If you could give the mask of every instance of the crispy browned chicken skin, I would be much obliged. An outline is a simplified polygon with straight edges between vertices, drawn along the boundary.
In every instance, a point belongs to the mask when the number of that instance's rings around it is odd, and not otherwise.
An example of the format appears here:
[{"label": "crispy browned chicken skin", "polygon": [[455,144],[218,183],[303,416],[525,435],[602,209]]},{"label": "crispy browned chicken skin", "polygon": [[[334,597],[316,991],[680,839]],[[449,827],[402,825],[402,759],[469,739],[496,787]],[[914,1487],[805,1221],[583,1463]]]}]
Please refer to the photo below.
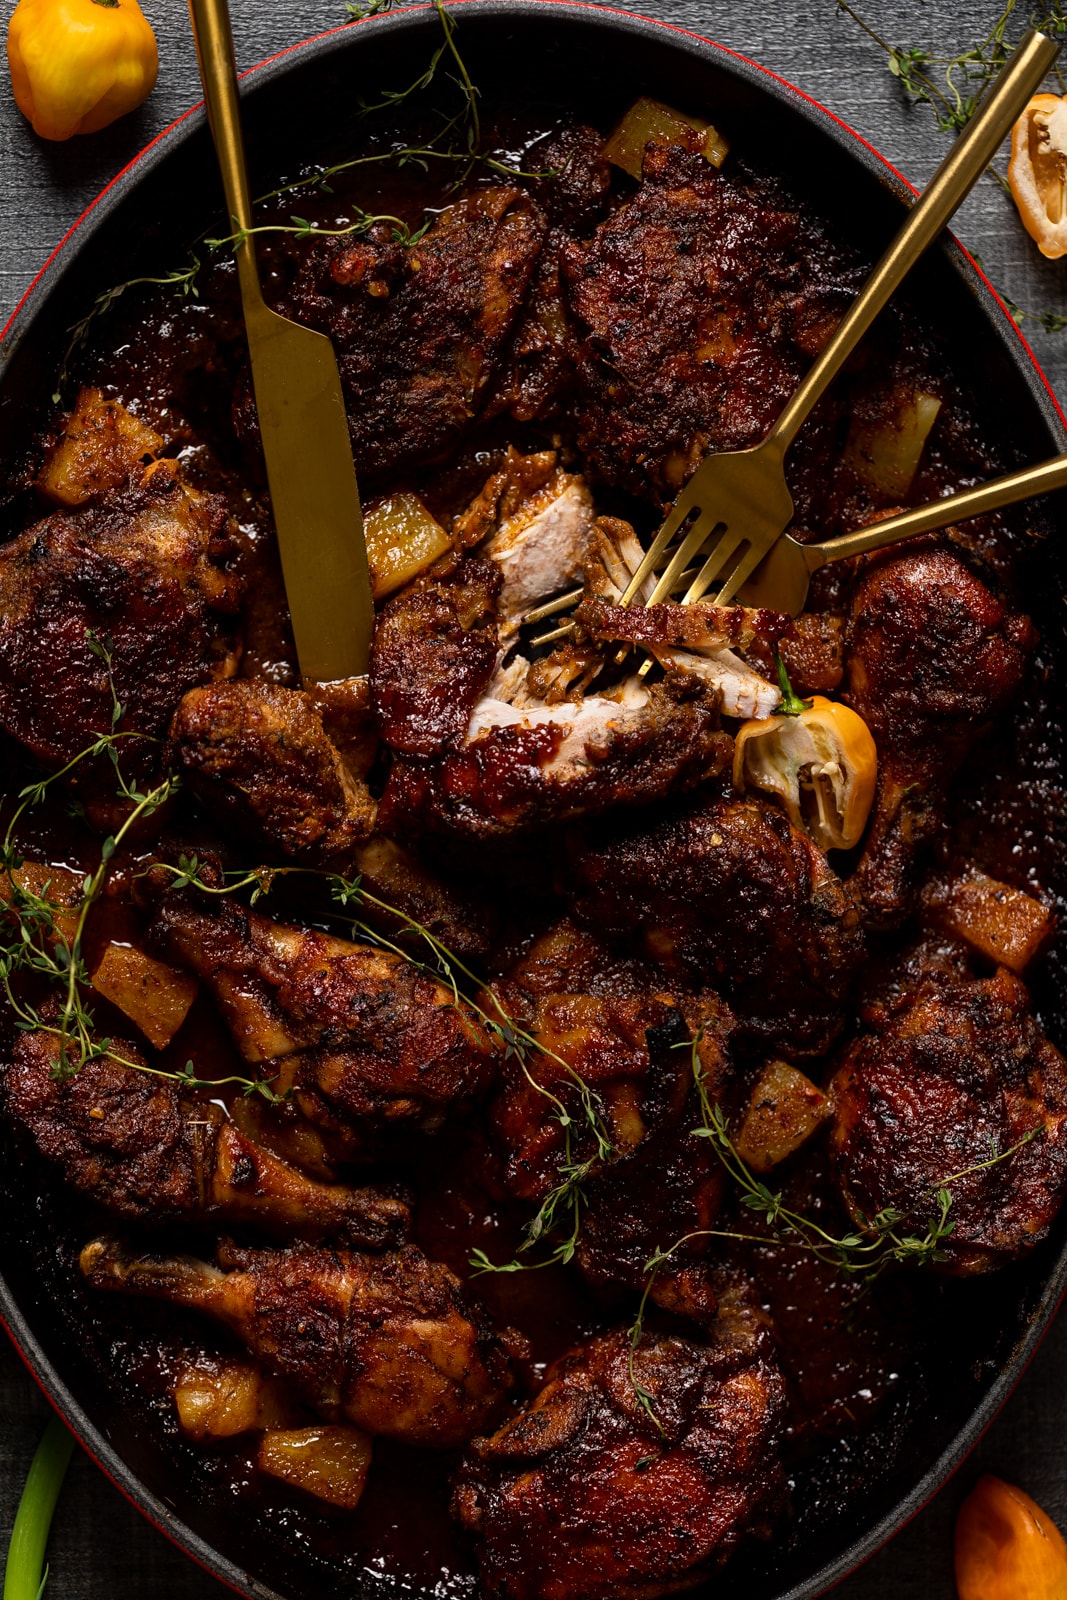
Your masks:
[{"label": "crispy browned chicken skin", "polygon": [[[378,227],[362,239],[310,249],[284,307],[291,315],[329,335],[337,352],[358,470],[365,480],[445,454],[458,443],[484,405],[527,290],[544,235],[545,221],[536,204],[521,190],[502,185],[483,189],[449,206],[425,236],[412,247],[395,242],[390,226]],[[252,433],[255,414],[247,394],[239,412],[239,426]]]},{"label": "crispy browned chicken skin", "polygon": [[758,798],[699,798],[660,812],[654,821],[610,819],[575,839],[571,860],[572,911],[577,921],[654,959],[670,974],[695,987],[712,985],[723,993],[736,1017],[740,1041],[800,1056],[823,1052],[844,1023],[842,1002],[865,949],[854,904],[817,847],[772,805]]},{"label": "crispy browned chicken skin", "polygon": [[[113,703],[105,663],[91,650],[88,629],[110,648],[115,692],[124,710],[117,730],[163,737],[176,705],[187,689],[233,672],[237,661],[231,621],[240,599],[240,585],[224,566],[232,550],[223,501],[186,491],[170,462],[160,462],[102,503],[54,513],[0,548],[0,726],[48,764],[63,764],[112,729]],[[123,762],[143,767],[143,746],[128,740],[123,747]]]},{"label": "crispy browned chicken skin", "polygon": [[[692,1134],[701,1117],[694,1089],[693,1049],[708,1096],[717,1101],[730,1077],[727,1044],[732,1019],[716,996],[670,992],[656,969],[640,961],[617,958],[593,936],[565,920],[537,940],[494,990],[509,1016],[535,1037],[545,1053],[529,1051],[521,1062],[513,1049],[504,1062],[489,1117],[499,1185],[510,1195],[539,1206],[559,1183],[568,1148],[556,1101],[564,1103],[571,1118],[568,1155],[586,1168],[578,1261],[590,1282],[642,1288],[647,1261],[659,1246],[711,1227],[722,1196],[722,1169],[707,1141]],[[702,1319],[714,1306],[714,1296],[689,1270],[689,1263],[705,1254],[708,1240],[693,1239],[657,1280],[655,1298],[687,1312]],[[610,1152],[601,1158],[577,1091],[577,1078],[592,1092],[596,1118]]]},{"label": "crispy browned chicken skin", "polygon": [[[921,1236],[938,1211],[936,1193],[949,1177],[965,1172],[950,1184],[952,1232],[942,1241],[940,1269],[958,1275],[988,1270],[1025,1253],[1047,1233],[1067,1188],[1067,1062],[1041,1034],[1029,1013],[1027,992],[1020,980],[1001,968],[994,977],[977,980],[935,961],[910,966],[902,981],[864,1007],[866,1030],[850,1047],[831,1085],[834,1116],[830,1140],[833,1168],[845,1202],[858,1222],[891,1206],[905,1215],[900,1230]],[[1036,1135],[1009,1157],[993,1161],[1029,1135]]]},{"label": "crispy browned chicken skin", "polygon": [[267,1065],[281,1087],[292,1087],[299,1108],[311,1121],[342,1122],[363,1132],[401,1123],[436,1126],[452,1108],[464,1105],[490,1087],[495,1071],[496,1045],[475,1015],[456,1000],[450,987],[424,975],[400,955],[272,921],[233,902],[186,892],[164,895],[150,933],[159,951],[197,974],[211,989],[244,1060]]},{"label": "crispy browned chicken skin", "polygon": [[329,1421],[347,1420],[369,1432],[432,1448],[448,1448],[462,1443],[494,1421],[513,1382],[508,1356],[477,1305],[465,1295],[457,1277],[412,1246],[378,1256],[297,1246],[282,1250],[251,1250],[225,1246],[220,1252],[221,1269],[189,1256],[154,1258],[106,1238],[87,1243],[80,1257],[82,1271],[92,1287],[160,1299],[204,1313],[226,1325],[270,1371],[293,1381],[305,1399]]},{"label": "crispy browned chicken skin", "polygon": [[483,960],[488,953],[496,918],[488,906],[432,873],[410,849],[373,830],[377,808],[360,774],[365,761],[352,759],[348,742],[336,740],[337,719],[329,719],[309,693],[279,687],[261,679],[239,679],[189,692],[181,702],[170,728],[177,764],[199,800],[233,835],[250,865],[249,844],[318,869],[359,877],[363,889],[392,909],[363,902],[369,922],[391,936],[412,939],[405,917],[421,924],[461,957]]},{"label": "crispy browned chicken skin", "polygon": [[570,243],[563,256],[567,300],[579,334],[577,419],[580,445],[589,466],[606,481],[661,501],[670,500],[708,449],[736,449],[756,443],[767,431],[807,365],[799,343],[807,342],[812,320],[840,305],[840,286],[832,254],[814,232],[768,185],[736,179],[712,168],[699,154],[651,145],[645,152],[643,180],[633,197],[606,217],[589,244]]},{"label": "crispy browned chicken skin", "polygon": [[[621,1329],[594,1339],[557,1362],[535,1402],[488,1439],[476,1441],[457,1482],[453,1513],[475,1538],[485,1591],[504,1600],[642,1600],[692,1585],[722,1565],[745,1534],[768,1532],[768,1520],[784,1500],[784,1478],[776,1455],[785,1391],[765,1330],[754,1313],[732,1306],[722,1316],[709,1346],[659,1334],[645,1335],[631,1357],[629,1331]],[[648,1393],[656,1421],[641,1407],[634,1383]]]},{"label": "crispy browned chicken skin", "polygon": [[463,745],[474,707],[490,681],[497,659],[498,647],[495,602],[502,578],[496,565],[467,557],[445,580],[415,582],[384,607],[376,624],[371,657],[371,686],[382,739],[399,755],[427,759]]},{"label": "crispy browned chicken skin", "polygon": [[853,598],[847,661],[848,700],[869,725],[878,747],[878,784],[871,823],[852,884],[871,926],[894,926],[904,919],[913,900],[917,847],[937,828],[947,786],[972,746],[1018,691],[1035,635],[1028,618],[1008,610],[953,554],[937,550],[901,556],[876,565],[860,580]]},{"label": "crispy browned chicken skin", "polygon": [[66,1082],[52,1076],[58,1060],[57,1036],[41,1031],[20,1034],[2,1084],[6,1114],[29,1131],[42,1155],[58,1166],[66,1181],[120,1217],[149,1224],[188,1220],[251,1224],[273,1234],[311,1238],[337,1237],[365,1249],[392,1247],[405,1237],[410,1210],[403,1202],[377,1190],[317,1182],[245,1136],[226,1117],[218,1103],[199,1096],[180,1094],[174,1083],[137,1069],[148,1064],[134,1045],[113,1039],[111,1056],[90,1059]]},{"label": "crispy browned chicken skin", "polygon": [[722,773],[732,758],[732,744],[719,726],[718,697],[698,684],[679,684],[670,680],[646,686],[632,679],[616,696],[587,695],[583,700],[514,712],[509,705],[483,700],[479,704],[467,744],[432,763],[394,762],[385,788],[380,813],[383,826],[398,832],[407,827],[455,834],[477,841],[503,838],[622,806],[638,805],[682,791]]},{"label": "crispy browned chicken skin", "polygon": [[322,717],[308,694],[258,680],[235,680],[192,690],[182,699],[169,729],[177,764],[200,798],[237,829],[285,855],[325,864],[350,863],[358,846],[372,833],[377,808],[365,785],[355,780],[324,728]]}]

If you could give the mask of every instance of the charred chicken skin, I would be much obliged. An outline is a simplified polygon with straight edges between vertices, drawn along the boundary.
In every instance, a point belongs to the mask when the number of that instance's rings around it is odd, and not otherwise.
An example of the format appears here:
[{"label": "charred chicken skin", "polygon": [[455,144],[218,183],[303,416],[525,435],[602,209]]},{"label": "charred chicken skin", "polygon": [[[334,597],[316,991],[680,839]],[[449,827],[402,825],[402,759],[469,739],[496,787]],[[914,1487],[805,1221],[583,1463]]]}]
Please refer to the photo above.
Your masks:
[{"label": "charred chicken skin", "polygon": [[364,784],[355,779],[325,731],[321,715],[308,694],[257,680],[235,680],[192,690],[181,701],[169,731],[178,766],[208,806],[241,831],[289,856],[326,864],[350,862],[359,844],[372,833],[377,808]]},{"label": "charred chicken skin", "polygon": [[757,798],[702,798],[671,807],[650,823],[612,820],[576,838],[572,852],[572,913],[578,922],[655,960],[670,975],[690,984],[713,983],[720,988],[736,1017],[739,1041],[750,1047],[771,1047],[799,1056],[824,1052],[844,1023],[844,996],[865,952],[856,907],[816,846],[773,806]]},{"label": "charred chicken skin", "polygon": [[909,971],[900,985],[864,1007],[866,1031],[850,1046],[831,1086],[834,1117],[830,1139],[832,1163],[843,1199],[859,1226],[889,1206],[902,1213],[910,1230],[919,1235],[938,1214],[938,1191],[947,1184],[952,1229],[940,1243],[940,1269],[957,1275],[986,1271],[1026,1253],[1047,1233],[1067,1191],[1067,1062],[1040,1032],[1030,1014],[1027,992],[1021,981],[1002,968],[991,978],[975,979],[934,961]]},{"label": "charred chicken skin", "polygon": [[[700,1116],[693,1088],[694,1058],[709,1098],[718,1100],[730,1076],[727,1045],[731,1016],[714,995],[674,994],[662,987],[659,973],[644,962],[616,958],[597,939],[565,920],[539,939],[494,990],[508,1014],[536,1038],[542,1051],[524,1061],[506,1058],[489,1115],[502,1188],[516,1198],[540,1205],[557,1185],[567,1146],[556,1103],[562,1101],[573,1118],[569,1130],[570,1159],[585,1166],[585,1203],[577,1260],[590,1281],[601,1286],[643,1287],[647,1262],[661,1242],[698,1234],[713,1223],[723,1193],[722,1169],[705,1140],[692,1135]],[[714,1308],[714,1298],[696,1276],[675,1273],[706,1252],[706,1240],[695,1239],[658,1278],[653,1297],[685,1311],[701,1320]],[[599,1155],[593,1131],[584,1124],[576,1091],[580,1082],[590,1090],[607,1154]]]},{"label": "charred chicken skin", "polygon": [[1008,610],[954,555],[937,550],[897,557],[875,565],[861,578],[853,598],[847,657],[848,700],[868,724],[878,748],[878,788],[863,853],[852,882],[869,925],[892,926],[902,921],[913,903],[917,850],[937,827],[948,784],[978,738],[1017,693],[1036,637],[1028,618]]},{"label": "charred chicken skin", "polygon": [[453,1109],[484,1093],[494,1079],[496,1046],[476,1016],[456,1001],[451,988],[422,974],[400,955],[275,922],[235,904],[181,892],[163,897],[151,933],[159,952],[198,975],[212,991],[240,1053],[247,1062],[270,1065],[282,1090],[291,1087],[300,1110],[313,1121],[341,1122],[365,1134],[399,1123],[435,1126]]},{"label": "charred chicken skin", "polygon": [[608,215],[588,244],[572,242],[562,254],[567,301],[578,329],[578,423],[580,447],[599,478],[666,504],[710,449],[729,450],[753,445],[766,434],[807,365],[801,347],[820,305],[824,316],[841,308],[841,277],[824,248],[825,282],[810,282],[811,229],[768,186],[728,177],[691,152],[651,145],[645,151],[642,182],[635,195]]},{"label": "charred chicken skin", "polygon": [[[784,1477],[776,1453],[784,1406],[784,1384],[758,1314],[735,1304],[724,1309],[708,1346],[661,1334],[646,1334],[631,1353],[629,1330],[607,1333],[572,1351],[552,1368],[537,1399],[490,1438],[476,1440],[457,1482],[454,1509],[461,1524],[474,1538],[486,1593],[504,1600],[641,1600],[693,1585],[720,1567],[745,1534],[767,1531],[784,1498]],[[635,1386],[650,1397],[645,1411]]]},{"label": "charred chicken skin", "polygon": [[457,1446],[494,1422],[514,1381],[505,1349],[452,1273],[411,1246],[379,1256],[296,1246],[283,1250],[221,1249],[219,1267],[187,1256],[158,1258],[129,1250],[117,1240],[102,1238],[87,1243],[81,1254],[81,1270],[92,1287],[163,1300],[213,1317],[234,1333],[269,1370],[292,1381],[307,1402],[329,1422],[348,1421],[369,1432],[436,1449]]},{"label": "charred chicken skin", "polygon": [[[174,462],[160,460],[103,500],[56,512],[0,548],[0,726],[48,766],[63,765],[112,728],[112,686],[123,711],[114,731],[163,737],[177,703],[188,689],[234,673],[238,657],[232,627],[242,588],[225,566],[232,549],[224,502],[184,488]],[[127,739],[123,760],[143,766],[145,745]],[[110,653],[111,679],[99,649],[102,643]]]},{"label": "charred chicken skin", "polygon": [[179,1093],[174,1084],[140,1069],[148,1065],[134,1045],[112,1040],[112,1054],[90,1059],[68,1080],[57,1078],[58,1041],[55,1035],[42,1031],[20,1034],[3,1082],[3,1104],[10,1118],[29,1132],[41,1154],[59,1168],[68,1183],[124,1219],[149,1224],[185,1220],[225,1224],[248,1223],[269,1233],[315,1239],[334,1237],[368,1250],[395,1246],[406,1234],[409,1212],[405,1203],[373,1189],[318,1182],[254,1142],[228,1121],[218,1102]]},{"label": "charred chicken skin", "polygon": [[[330,336],[335,348],[348,407],[357,470],[367,481],[396,467],[443,456],[461,440],[487,399],[523,301],[544,238],[545,224],[539,208],[522,190],[502,185],[484,189],[447,207],[423,239],[410,246],[396,242],[391,226],[379,226],[364,238],[310,251],[285,304],[286,313]],[[254,409],[246,392],[238,412],[238,427],[250,434],[255,432]]]}]

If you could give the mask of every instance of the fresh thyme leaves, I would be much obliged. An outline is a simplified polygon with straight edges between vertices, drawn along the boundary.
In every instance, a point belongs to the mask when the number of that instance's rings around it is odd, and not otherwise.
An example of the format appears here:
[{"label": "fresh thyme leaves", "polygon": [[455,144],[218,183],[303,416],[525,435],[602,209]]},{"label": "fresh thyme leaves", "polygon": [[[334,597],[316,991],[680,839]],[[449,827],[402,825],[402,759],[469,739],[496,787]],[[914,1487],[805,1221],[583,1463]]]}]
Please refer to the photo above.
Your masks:
[{"label": "fresh thyme leaves", "polygon": [[[887,55],[887,67],[911,102],[930,106],[940,131],[960,132],[969,122],[986,87],[1002,68],[1014,45],[1009,36],[1009,25],[1018,8],[1018,0],[1008,0],[984,37],[953,56],[934,54],[923,47],[891,45],[847,0],[834,0],[839,10],[849,16]],[[1029,25],[1060,39],[1067,34],[1067,17],[1062,0],[1045,0],[1029,13]]]},{"label": "fresh thyme leaves", "polygon": [[1039,326],[1046,332],[1055,333],[1067,330],[1067,314],[1045,311],[1033,311],[1022,308],[1005,295],[1002,295],[1003,302],[1016,325],[1021,327],[1023,323],[1029,322]]},{"label": "fresh thyme leaves", "polygon": [[[197,1077],[191,1062],[179,1073],[127,1059],[112,1050],[110,1038],[97,1039],[94,1018],[84,996],[91,983],[84,959],[84,940],[90,915],[102,896],[115,857],[136,826],[159,810],[179,788],[179,779],[171,774],[144,788],[123,775],[119,754],[120,741],[156,742],[147,735],[116,730],[123,712],[113,681],[109,643],[87,630],[89,649],[104,665],[112,697],[111,731],[100,736],[57,771],[22,788],[0,845],[0,875],[5,881],[0,894],[0,982],[16,1026],[23,1031],[41,1031],[58,1042],[53,1076],[64,1082],[89,1061],[105,1057],[119,1064],[191,1087],[211,1086]],[[47,879],[35,887],[15,842],[20,820],[84,762],[100,755],[110,759],[118,792],[130,807],[121,825],[101,842],[97,867],[83,877],[75,899],[53,899],[53,880]],[[279,1099],[267,1081],[236,1077],[220,1080],[272,1101]],[[54,1004],[43,1012],[25,994],[25,978],[47,985]]]},{"label": "fresh thyme leaves", "polygon": [[[1005,1151],[992,1151],[987,1160],[951,1174],[929,1188],[923,1210],[933,1210],[923,1234],[904,1230],[920,1208],[907,1211],[888,1206],[872,1217],[861,1217],[858,1229],[834,1236],[812,1219],[788,1209],[781,1193],[773,1191],[752,1173],[735,1148],[721,1105],[711,1103],[695,1043],[693,1047],[693,1074],[701,1109],[701,1125],[693,1133],[711,1140],[723,1166],[737,1184],[742,1204],[761,1217],[772,1231],[771,1238],[728,1233],[727,1237],[751,1237],[763,1245],[770,1243],[807,1250],[821,1260],[850,1276],[861,1276],[868,1285],[893,1263],[924,1265],[946,1259],[942,1244],[954,1230],[951,1185],[1012,1157],[1042,1131],[1039,1126]],[[686,1240],[679,1240],[668,1250],[654,1256],[645,1269],[654,1274]]]},{"label": "fresh thyme leaves", "polygon": [[[558,1180],[526,1228],[519,1255],[540,1244],[551,1244],[549,1254],[540,1261],[515,1260],[498,1266],[481,1251],[475,1251],[470,1264],[479,1272],[513,1272],[571,1261],[577,1247],[585,1198],[585,1185],[595,1169],[612,1158],[613,1149],[596,1092],[573,1068],[509,1015],[492,987],[484,987],[475,973],[427,927],[369,891],[359,879],[305,867],[258,868],[224,874],[222,883],[213,882],[205,865],[194,855],[181,855],[177,865],[158,864],[154,870],[167,870],[178,887],[191,887],[210,894],[227,895],[251,888],[253,902],[283,877],[313,877],[325,883],[335,904],[347,913],[353,907],[369,907],[382,913],[418,941],[426,960],[357,916],[344,918],[353,934],[394,954],[428,976],[449,986],[456,1007],[470,1011],[502,1046],[505,1060],[515,1060],[531,1088],[550,1103],[552,1116],[563,1132],[563,1152],[557,1168]],[[559,1094],[538,1079],[530,1063],[539,1058],[554,1063],[565,1079]],[[573,1140],[579,1130],[592,1140],[593,1153],[583,1160],[576,1159]],[[571,1104],[561,1097],[570,1091]]]},{"label": "fresh thyme leaves", "polygon": [[367,4],[363,4],[358,0],[346,0],[345,10],[352,21],[363,21],[367,19],[393,10],[400,0],[367,0]]},{"label": "fresh thyme leaves", "polygon": [[635,1359],[644,1334],[644,1321],[649,1297],[655,1282],[655,1271],[649,1271],[634,1321],[628,1330],[628,1378],[639,1408],[644,1411],[663,1437],[664,1430],[654,1408],[654,1396],[640,1381],[635,1370]]},{"label": "fresh thyme leaves", "polygon": [[203,243],[212,250],[231,248],[235,253],[249,237],[266,234],[287,234],[299,238],[342,238],[366,234],[373,226],[390,225],[395,240],[402,245],[409,246],[416,244],[431,225],[433,219],[428,216],[417,230],[411,230],[401,219],[391,215],[373,215],[357,209],[359,215],[350,223],[336,228],[324,227],[293,214],[289,224],[268,223],[246,228],[237,228],[229,235],[204,239]]}]

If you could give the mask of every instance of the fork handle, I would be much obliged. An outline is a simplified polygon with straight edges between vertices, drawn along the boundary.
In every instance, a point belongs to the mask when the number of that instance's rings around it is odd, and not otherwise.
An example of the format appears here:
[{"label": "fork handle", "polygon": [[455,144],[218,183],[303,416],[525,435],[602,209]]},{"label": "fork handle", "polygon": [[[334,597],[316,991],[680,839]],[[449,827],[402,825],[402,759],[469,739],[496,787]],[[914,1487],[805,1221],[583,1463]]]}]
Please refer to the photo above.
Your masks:
[{"label": "fork handle", "polygon": [[825,563],[876,550],[903,540],[990,512],[1019,501],[1067,487],[1067,453],[971,489],[958,493],[819,544],[802,546],[813,571]]},{"label": "fork handle", "polygon": [[913,265],[936,238],[980,176],[1056,58],[1058,45],[1040,32],[1028,31],[920,198],[910,210],[903,225],[831,337],[784,408],[765,443],[779,445],[783,455],[811,410]]},{"label": "fork handle", "polygon": [[[208,118],[222,180],[228,216],[242,230],[254,226],[241,127],[236,66],[227,0],[189,0],[189,9]],[[247,237],[235,251],[242,299],[247,311],[249,304],[263,300],[252,237]]]}]

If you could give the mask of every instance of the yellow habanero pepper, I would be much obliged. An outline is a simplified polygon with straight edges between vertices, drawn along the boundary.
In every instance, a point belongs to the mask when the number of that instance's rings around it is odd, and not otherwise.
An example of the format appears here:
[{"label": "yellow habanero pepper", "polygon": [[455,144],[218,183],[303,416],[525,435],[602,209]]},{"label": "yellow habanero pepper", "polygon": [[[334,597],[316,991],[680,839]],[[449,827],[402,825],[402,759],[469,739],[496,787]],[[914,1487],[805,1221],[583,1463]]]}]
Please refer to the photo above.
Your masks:
[{"label": "yellow habanero pepper", "polygon": [[1054,259],[1067,255],[1067,96],[1059,97],[1047,93],[1034,96],[1014,126],[1012,134],[1012,152],[1008,170],[1009,186],[1023,225],[1046,257]]},{"label": "yellow habanero pepper", "polygon": [[7,51],[15,101],[38,135],[55,141],[97,131],[140,104],[154,88],[159,64],[155,37],[136,0],[19,0],[8,26]]},{"label": "yellow habanero pepper", "polygon": [[961,1506],[956,1525],[955,1548],[955,1573],[959,1600],[1067,1600],[1067,1545],[1056,1526],[1036,1503],[1020,1489],[992,1476],[984,1476]]},{"label": "yellow habanero pepper", "polygon": [[779,657],[779,673],[783,694],[780,712],[767,718],[747,720],[736,734],[733,773],[734,786],[742,792],[748,784],[779,796],[793,824],[807,832],[823,850],[852,848],[861,839],[873,802],[877,772],[877,755],[874,740],[864,720],[849,707],[818,695],[805,702],[793,694]]}]

